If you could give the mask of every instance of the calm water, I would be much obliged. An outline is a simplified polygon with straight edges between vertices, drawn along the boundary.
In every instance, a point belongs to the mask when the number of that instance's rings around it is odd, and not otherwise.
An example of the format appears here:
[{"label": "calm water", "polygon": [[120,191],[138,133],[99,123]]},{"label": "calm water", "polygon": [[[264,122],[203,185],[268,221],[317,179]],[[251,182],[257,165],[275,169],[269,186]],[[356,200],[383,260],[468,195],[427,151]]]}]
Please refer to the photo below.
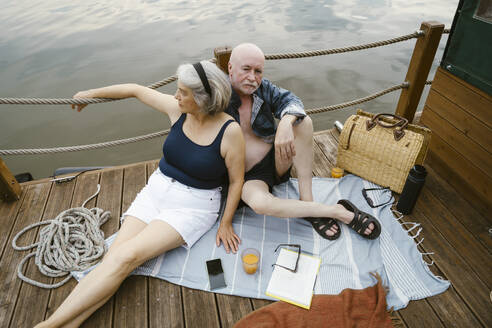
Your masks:
[{"label": "calm water", "polygon": [[[439,21],[450,27],[459,0],[351,0],[305,1],[290,0],[276,1],[216,1],[110,0],[75,0],[68,2],[49,0],[0,0],[0,97],[27,97],[68,98],[78,91],[112,84],[131,82],[150,84],[173,74],[180,63],[212,58],[214,47],[249,41],[258,44],[267,54],[283,52],[332,48],[381,40],[413,32],[424,21]],[[69,106],[14,106],[0,105],[0,149],[35,148],[95,143],[140,135],[168,128],[169,123],[166,117],[132,100],[126,100],[115,103],[89,106],[81,113],[73,112]],[[290,89],[302,98],[306,108],[335,104],[363,96],[403,81],[416,39],[390,46],[348,54],[312,58],[266,62],[265,76],[285,88]],[[14,174],[30,171],[36,178],[50,176],[56,167],[115,165],[160,158],[162,139],[94,151],[34,156],[11,156],[3,158]],[[399,96],[399,91],[360,106],[370,112],[393,112]],[[356,110],[350,109],[341,112],[320,114],[314,117],[316,130],[331,128],[335,119],[342,121]],[[432,77],[442,55],[447,37],[443,36],[431,73]],[[174,92],[175,84],[158,89],[163,92]]]}]

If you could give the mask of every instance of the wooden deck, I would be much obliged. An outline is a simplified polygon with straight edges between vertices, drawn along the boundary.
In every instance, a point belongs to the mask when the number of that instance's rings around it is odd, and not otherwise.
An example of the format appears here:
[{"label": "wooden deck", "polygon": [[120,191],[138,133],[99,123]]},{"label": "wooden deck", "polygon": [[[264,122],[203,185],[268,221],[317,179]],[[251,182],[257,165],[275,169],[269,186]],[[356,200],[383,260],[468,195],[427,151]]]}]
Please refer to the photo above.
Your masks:
[{"label": "wooden deck", "polygon": [[[424,229],[422,235],[425,239],[421,246],[421,252],[435,252],[427,258],[436,262],[429,269],[452,282],[452,287],[443,294],[423,300],[411,302],[407,308],[396,313],[406,327],[492,327],[491,289],[492,281],[491,259],[492,239],[488,231],[492,226],[492,219],[482,215],[443,179],[430,169],[427,181],[413,214],[403,220],[420,222]],[[74,181],[58,184],[43,180],[23,184],[20,201],[0,204],[0,327],[30,327],[50,315],[75,286],[75,280],[56,290],[47,290],[24,283],[16,277],[17,266],[26,253],[14,251],[11,245],[13,236],[28,224],[53,218],[64,209],[78,206],[94,192],[97,184],[101,183],[101,191],[97,199],[91,201],[87,206],[95,206],[112,211],[113,218],[102,227],[107,236],[118,230],[120,213],[126,210],[151,173],[157,166],[157,160],[126,166],[84,173]],[[185,288],[154,278],[135,276],[125,280],[116,295],[84,324],[85,327],[230,327],[239,319],[248,313],[269,303],[267,301],[228,296]],[[337,134],[331,130],[317,133],[315,137],[315,160],[314,175],[327,176],[336,159]],[[26,267],[26,275],[45,282],[51,281],[40,274],[32,260]],[[37,231],[30,231],[19,242],[20,246],[34,242]]]}]

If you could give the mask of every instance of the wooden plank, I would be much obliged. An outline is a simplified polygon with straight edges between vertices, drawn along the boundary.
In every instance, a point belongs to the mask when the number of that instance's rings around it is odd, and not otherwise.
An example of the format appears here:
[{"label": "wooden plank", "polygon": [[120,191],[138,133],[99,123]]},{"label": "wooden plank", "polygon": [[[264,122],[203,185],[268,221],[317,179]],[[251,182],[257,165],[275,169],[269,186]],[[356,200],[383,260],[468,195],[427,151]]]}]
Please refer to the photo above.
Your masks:
[{"label": "wooden plank", "polygon": [[[148,306],[147,302],[148,296],[148,278],[143,276],[130,276],[122,283],[115,296],[114,327],[147,327],[148,323]],[[122,214],[126,211],[133,201],[140,190],[145,186],[146,180],[146,166],[142,162],[140,165],[129,167],[124,170],[122,206]]]},{"label": "wooden plank", "polygon": [[436,22],[424,22],[419,29],[426,34],[417,39],[405,79],[406,82],[409,82],[409,88],[402,89],[395,113],[406,118],[412,122],[424,88],[431,67],[439,44],[444,27],[444,24]]},{"label": "wooden plank", "polygon": [[433,111],[446,120],[456,128],[471,139],[480,145],[486,150],[490,152],[492,148],[492,129],[472,115],[471,115],[462,108],[448,99],[434,88],[431,88],[425,107],[429,107]]},{"label": "wooden plank", "polygon": [[439,67],[438,67],[433,81],[432,88],[436,90],[450,101],[456,104],[485,124],[490,128],[492,128],[492,115],[490,115],[490,110],[492,107],[492,96],[488,95],[482,91]]},{"label": "wooden plank", "polygon": [[492,249],[492,239],[487,231],[492,224],[492,217],[490,216],[485,217],[479,214],[476,209],[463,199],[459,193],[447,182],[436,173],[432,168],[428,167],[428,173],[425,184],[425,187],[453,214],[456,219],[462,223],[471,234],[481,242],[490,253]]},{"label": "wooden plank", "polygon": [[273,301],[261,299],[254,299],[252,298],[250,299],[254,310],[256,310],[263,307],[273,303],[275,302]]},{"label": "wooden plank", "polygon": [[5,201],[15,201],[19,199],[21,192],[21,188],[19,184],[11,172],[6,165],[4,161],[0,157],[0,199],[3,199]]},{"label": "wooden plank", "polygon": [[[154,159],[152,160],[145,161],[139,162],[109,167],[103,169],[91,171],[92,172],[97,173],[101,173],[118,169],[124,169],[136,166],[145,165],[148,163],[156,161],[158,162],[159,160]],[[48,182],[53,178],[50,177],[48,178],[44,178],[26,182],[20,183],[21,187],[36,184]],[[73,175],[73,174],[68,173],[63,175],[58,176],[56,177],[61,177]]]},{"label": "wooden plank", "polygon": [[406,328],[410,327],[405,323],[402,316],[399,312],[395,311],[394,312],[390,312],[390,317],[392,321],[393,327],[402,328]]},{"label": "wooden plank", "polygon": [[114,320],[113,327],[148,327],[148,304],[147,300],[148,290],[147,277],[141,276],[129,276],[121,285],[114,297],[115,298],[114,315]]},{"label": "wooden plank", "polygon": [[337,148],[339,143],[340,132],[335,128],[328,130],[328,132],[331,136],[336,142]]},{"label": "wooden plank", "polygon": [[328,133],[326,134],[317,134],[313,136],[314,140],[318,145],[321,149],[324,155],[327,159],[331,166],[335,166],[337,157],[338,147],[338,140],[335,139],[332,134]]},{"label": "wooden plank", "polygon": [[314,151],[313,154],[313,174],[314,176],[323,177],[329,177],[331,173],[330,172],[331,168],[333,165],[327,159],[319,145],[315,142],[313,144]]},{"label": "wooden plank", "polygon": [[[44,319],[49,300],[50,290],[31,285],[23,282],[19,292],[14,314],[12,318],[12,323],[19,327],[31,327]],[[75,184],[75,180],[65,183],[53,185],[42,219],[42,221],[53,219],[61,212],[69,208],[71,202]],[[52,279],[45,276],[40,272],[34,262],[34,257],[27,262],[25,273],[27,277],[43,283],[52,283]],[[32,229],[36,231],[36,236],[38,236],[38,229]],[[56,280],[61,281],[61,278]]]},{"label": "wooden plank", "polygon": [[[185,327],[182,303],[181,287],[161,279],[149,278],[149,309],[150,327]],[[146,164],[147,168],[147,181],[150,176],[158,167],[158,161],[153,161]]]},{"label": "wooden plank", "polygon": [[159,161],[156,160],[154,161],[149,162],[146,164],[147,168],[147,180],[153,172],[157,169],[159,165]]},{"label": "wooden plank", "polygon": [[453,247],[456,251],[470,266],[488,287],[492,287],[492,257],[486,248],[472,236],[463,224],[460,223],[449,210],[434,197],[431,192],[424,188],[421,193],[417,202],[420,206],[420,211],[426,216],[422,219],[429,218],[434,218],[430,223],[435,226],[440,233]]},{"label": "wooden plank", "polygon": [[219,316],[217,310],[217,306],[214,294],[206,291],[190,289],[191,288],[182,288],[185,321],[186,327],[205,327],[209,328],[220,327]]},{"label": "wooden plank", "polygon": [[[70,206],[73,208],[82,206],[83,202],[91,196],[97,191],[97,186],[99,182],[99,173],[88,172],[81,175],[77,178],[73,196]],[[75,279],[72,279],[64,285],[56,289],[52,290],[49,298],[48,307],[45,315],[45,319],[52,315],[75,287],[77,283]],[[95,204],[95,198],[86,204],[86,208],[92,208]],[[52,282],[53,283],[60,279],[53,279]]]},{"label": "wooden plank", "polygon": [[[111,212],[111,219],[106,222],[101,228],[105,235],[107,237],[118,231],[119,225],[119,220],[121,213],[121,201],[123,182],[123,169],[114,169],[114,170],[102,172],[100,180],[101,190],[97,198],[97,207]],[[114,302],[114,295],[108,302],[90,316],[81,327],[111,327],[112,325]]]},{"label": "wooden plank", "polygon": [[149,316],[150,322],[149,326],[152,328],[172,328],[185,327],[184,320],[184,315],[183,311],[181,290],[180,286],[172,284],[166,281],[154,278],[149,278]]},{"label": "wooden plank", "polygon": [[331,168],[336,166],[337,143],[330,135],[326,134],[317,134],[313,136],[314,140],[314,144],[319,148],[315,148],[315,154],[313,166],[317,176],[326,177],[331,177]]},{"label": "wooden plank", "polygon": [[[452,285],[448,290],[443,293],[417,302],[421,304],[417,307],[410,308],[411,311],[415,311],[418,313],[413,313],[407,318],[407,322],[411,322],[410,326],[413,327],[441,326],[438,323],[421,325],[419,318],[423,312],[429,317],[424,320],[434,319],[434,312],[445,327],[453,326],[457,323],[466,323],[466,325],[479,326],[479,323],[466,304],[456,291]],[[428,268],[436,275],[449,279],[444,272],[440,270],[439,266],[441,265],[441,261],[436,261],[436,263]],[[430,248],[427,238],[419,247],[419,251],[426,253],[434,250],[432,245]],[[419,212],[417,215],[402,218],[402,222],[417,221],[426,215]],[[432,255],[426,255],[426,261],[429,262],[434,259]],[[415,236],[417,232],[416,229],[410,232],[410,235]],[[421,303],[428,303],[429,308],[425,309],[426,306]],[[424,229],[424,236],[427,237],[427,234]]]},{"label": "wooden plank", "polygon": [[1,220],[0,229],[0,259],[1,259],[5,248],[11,246],[6,244],[10,237],[11,232],[14,226],[14,224],[18,215],[18,212],[24,200],[26,193],[26,188],[22,188],[22,189],[19,201],[13,202],[0,202],[0,216]]},{"label": "wooden plank", "polygon": [[[437,314],[445,327],[479,327],[481,322],[474,316],[458,294],[454,289],[452,285],[449,290],[444,293],[431,297],[427,300]],[[425,312],[426,316],[431,312]],[[421,327],[427,327],[426,325]]]},{"label": "wooden plank", "polygon": [[420,122],[433,131],[433,136],[437,135],[442,139],[457,152],[460,154],[490,178],[492,175],[492,154],[489,150],[485,149],[477,143],[468,137],[442,117],[437,114],[430,108],[426,106]]},{"label": "wooden plank", "polygon": [[[12,231],[3,251],[3,254],[0,260],[0,281],[2,285],[0,296],[0,327],[9,327],[14,311],[22,281],[17,278],[17,268],[21,260],[30,252],[26,251],[16,251],[10,246],[14,236],[27,225],[39,222],[43,214],[50,190],[52,184],[39,184],[30,186],[25,188],[25,197],[17,213],[17,217],[13,225]],[[19,246],[32,244],[35,240],[37,232],[32,229],[24,234],[17,242]],[[16,322],[11,325],[16,328]]]},{"label": "wooden plank", "polygon": [[228,74],[228,63],[232,52],[232,48],[227,46],[223,47],[218,47],[214,49],[214,56],[216,60],[216,65],[223,71],[227,74]]},{"label": "wooden plank", "polygon": [[492,179],[484,174],[451,147],[442,139],[436,134],[432,139],[429,154],[428,152],[427,163],[457,190],[460,190],[462,197],[469,201],[484,216],[492,211],[492,191],[489,187],[492,183]]},{"label": "wooden plank", "polygon": [[[441,320],[435,312],[433,308],[429,303],[430,298],[414,301],[410,301],[407,307],[396,312],[400,315],[400,318],[406,326],[411,327],[443,327]],[[437,271],[437,266],[433,266],[430,268],[433,273],[437,275],[444,276],[444,274],[438,270]],[[402,222],[408,222],[410,218],[406,217],[402,217]],[[412,237],[416,234],[417,230],[414,230],[409,233]],[[426,252],[422,245],[419,246],[419,251]],[[425,313],[425,316],[421,315]]]},{"label": "wooden plank", "polygon": [[[453,247],[441,234],[430,221],[443,220],[447,219],[433,214],[429,219],[421,210],[422,206],[428,206],[419,201],[412,215],[404,218],[404,221],[420,222],[423,228],[422,236],[426,238],[422,244],[424,252],[434,252],[430,257],[435,263],[431,268],[435,266],[443,273],[443,276],[450,280],[456,293],[460,296],[464,303],[458,303],[454,304],[455,309],[460,309],[461,317],[455,322],[455,326],[460,327],[467,327],[469,322],[475,322],[477,317],[482,323],[492,324],[492,318],[489,310],[489,289],[478,277],[471,267],[463,259],[456,251]],[[446,316],[446,314],[437,312],[441,309],[433,307],[439,317]],[[443,295],[453,291],[448,290]]]},{"label": "wooden plank", "polygon": [[136,196],[145,185],[147,180],[146,165],[142,163],[140,165],[136,166],[129,167],[124,169],[123,188],[122,207],[121,212],[124,213],[129,207],[135,198]]},{"label": "wooden plank", "polygon": [[216,294],[217,302],[219,310],[221,325],[222,328],[226,328],[233,327],[233,325],[243,317],[250,313],[253,309],[251,304],[248,298],[241,297],[221,294]]},{"label": "wooden plank", "polygon": [[418,301],[411,301],[406,308],[399,310],[398,312],[401,316],[405,324],[409,327],[444,327],[438,316],[435,314],[431,306],[424,300]]}]

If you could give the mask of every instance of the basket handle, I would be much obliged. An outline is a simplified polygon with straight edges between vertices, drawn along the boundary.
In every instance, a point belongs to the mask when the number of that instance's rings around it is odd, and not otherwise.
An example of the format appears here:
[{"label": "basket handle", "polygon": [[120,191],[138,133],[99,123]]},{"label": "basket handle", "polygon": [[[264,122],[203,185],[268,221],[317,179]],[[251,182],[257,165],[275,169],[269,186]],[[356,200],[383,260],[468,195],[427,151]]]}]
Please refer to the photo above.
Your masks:
[{"label": "basket handle", "polygon": [[[408,124],[408,120],[400,116],[394,114],[384,113],[380,113],[376,115],[370,120],[366,121],[366,126],[367,132],[373,128],[377,125],[381,126],[383,128],[392,128],[399,127],[395,129],[394,128],[393,132],[395,140],[398,141],[406,134],[404,130]],[[399,120],[392,124],[387,123],[379,119],[384,116],[388,116],[392,118]]]}]

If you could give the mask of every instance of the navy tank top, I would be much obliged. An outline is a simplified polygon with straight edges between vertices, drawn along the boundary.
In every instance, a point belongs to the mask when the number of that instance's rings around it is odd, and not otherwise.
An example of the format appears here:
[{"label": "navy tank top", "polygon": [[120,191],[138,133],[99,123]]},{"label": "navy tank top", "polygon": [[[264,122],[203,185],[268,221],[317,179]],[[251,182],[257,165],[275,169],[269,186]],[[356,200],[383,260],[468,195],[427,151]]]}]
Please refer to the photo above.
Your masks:
[{"label": "navy tank top", "polygon": [[224,132],[226,128],[233,120],[225,122],[214,140],[210,145],[202,146],[195,143],[186,136],[183,131],[183,124],[187,115],[183,113],[177,121],[171,126],[170,132],[163,145],[163,156],[159,163],[159,167],[162,173],[184,184],[195,188],[204,189],[211,189],[216,188],[224,184],[227,180],[227,170],[224,159],[220,153],[220,147]]}]

